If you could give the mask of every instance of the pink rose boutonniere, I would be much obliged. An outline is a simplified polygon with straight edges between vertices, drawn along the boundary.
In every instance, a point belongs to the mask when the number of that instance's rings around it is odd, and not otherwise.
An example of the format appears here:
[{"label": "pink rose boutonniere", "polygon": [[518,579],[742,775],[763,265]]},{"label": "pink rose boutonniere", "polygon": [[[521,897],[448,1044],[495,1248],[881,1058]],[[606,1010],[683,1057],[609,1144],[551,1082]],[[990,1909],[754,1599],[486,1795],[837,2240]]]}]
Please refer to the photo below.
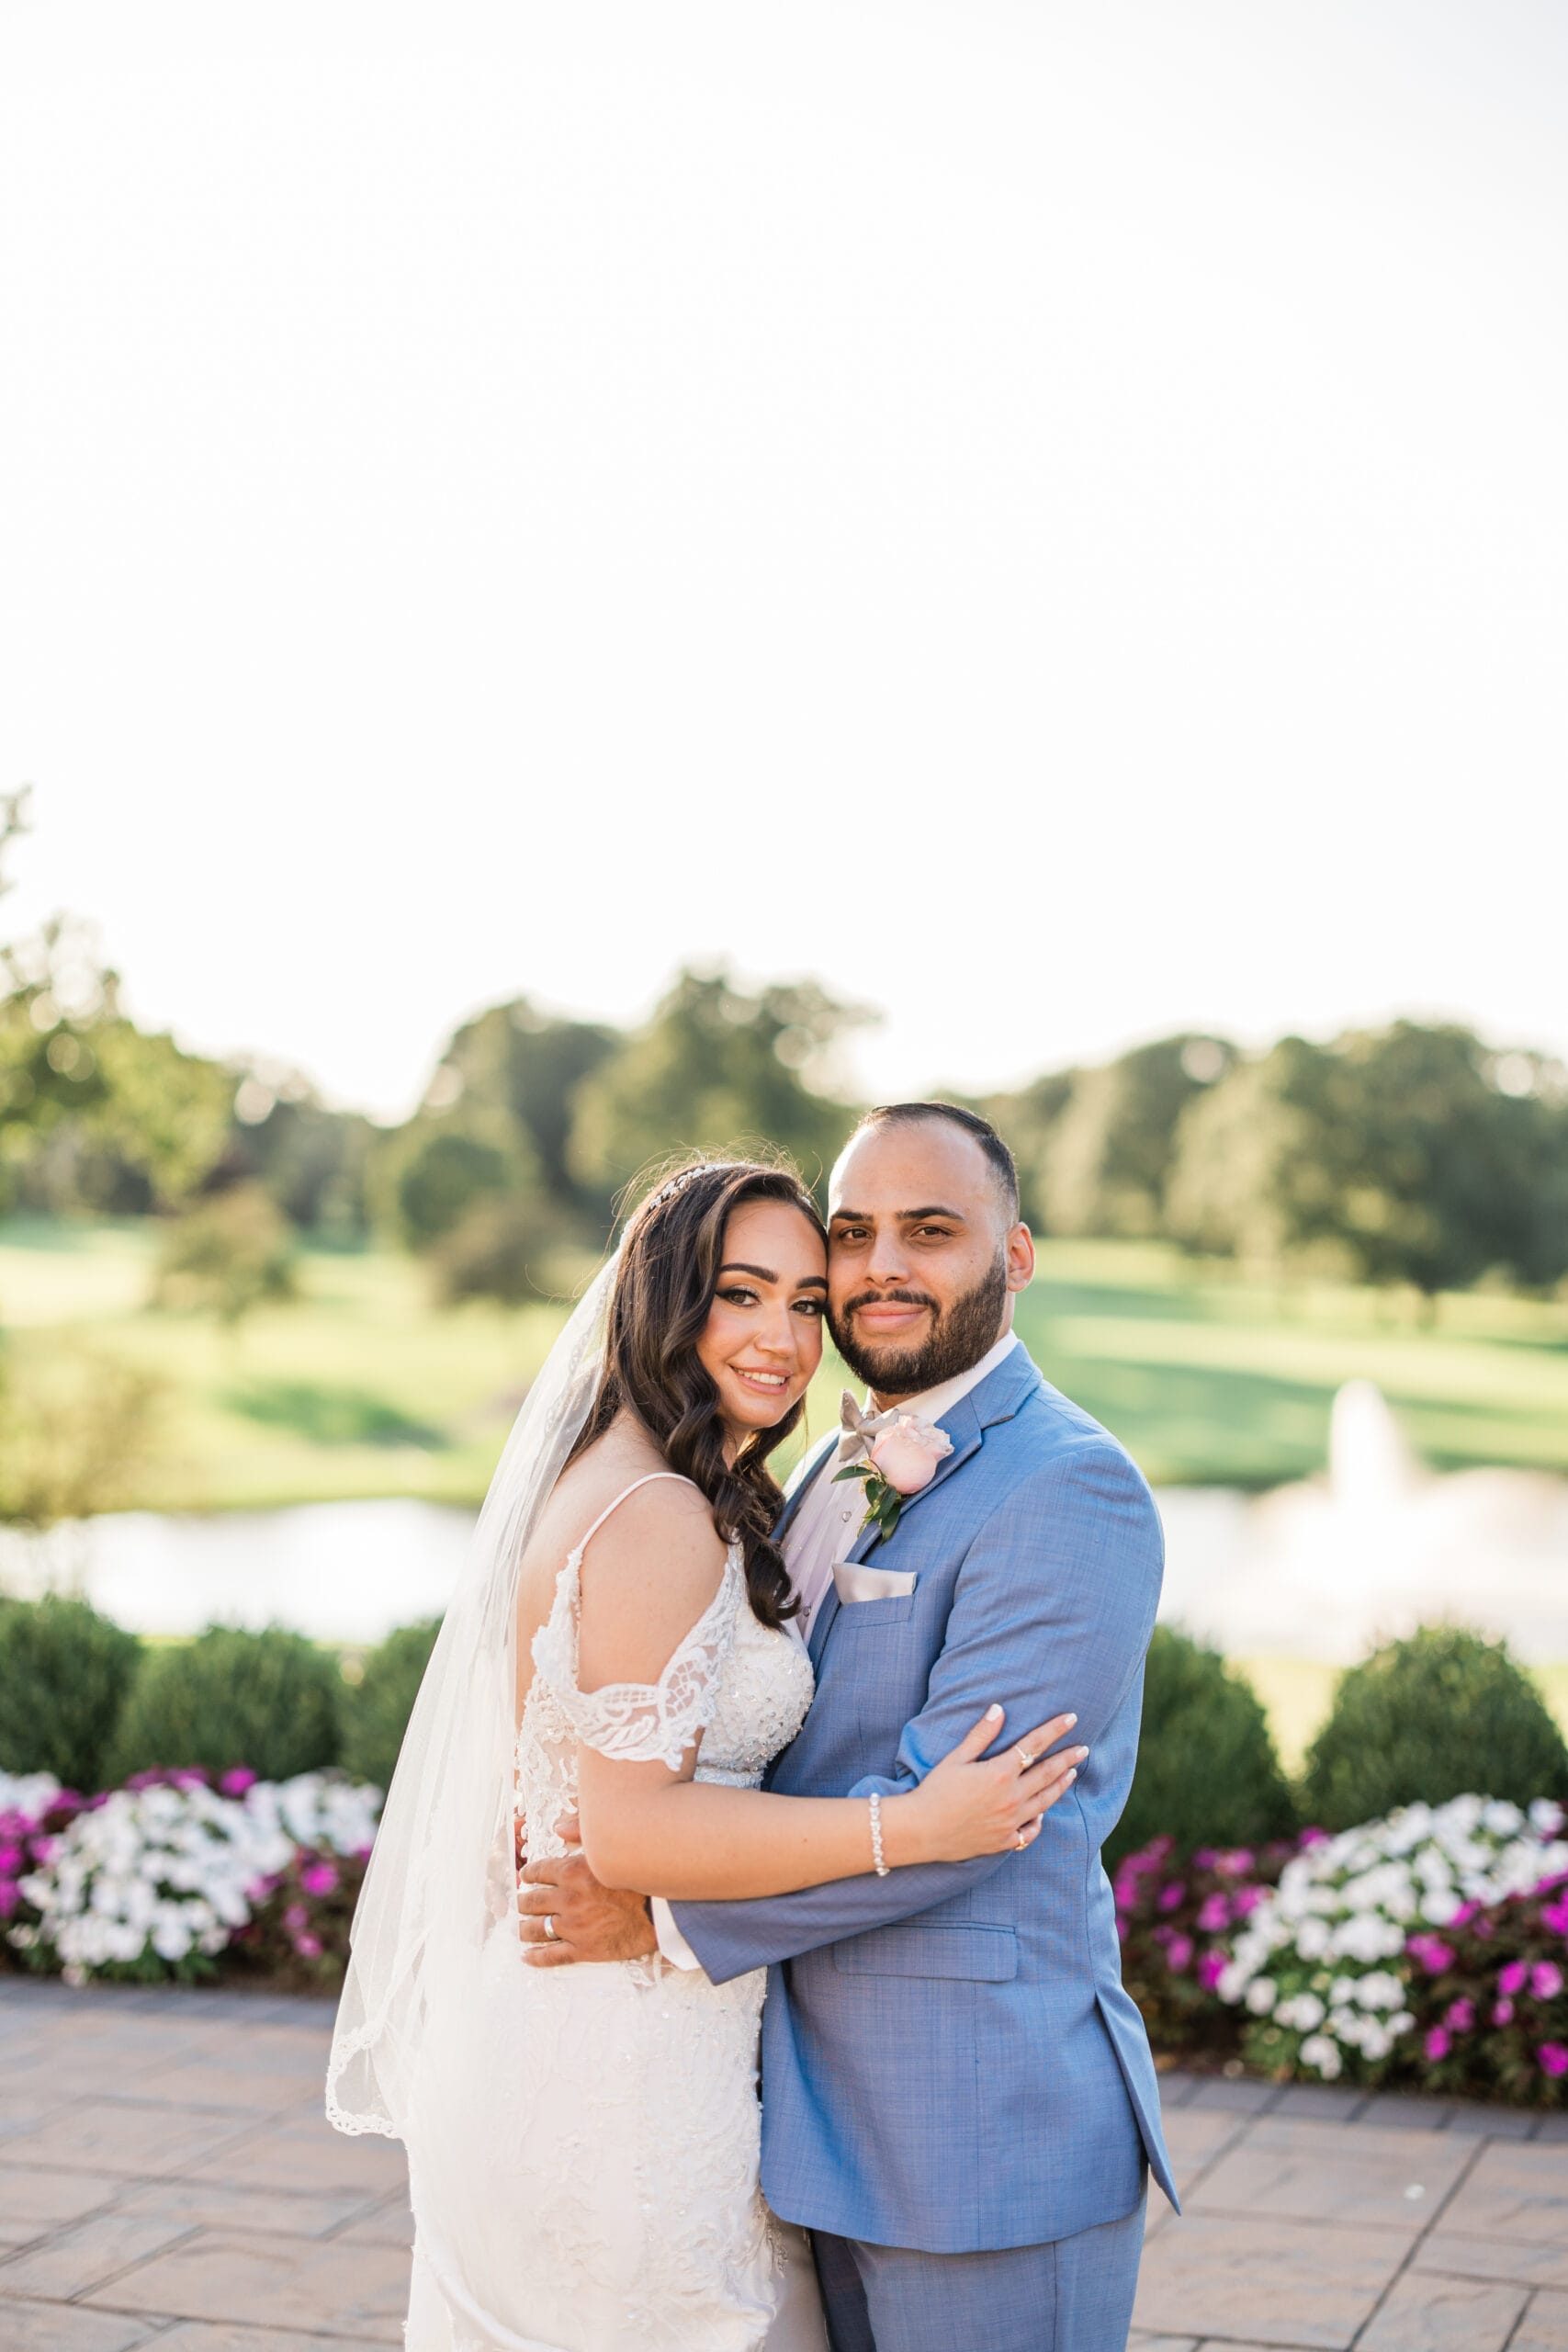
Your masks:
[{"label": "pink rose boutonniere", "polygon": [[863,1415],[846,1391],[840,1403],[841,1430],[834,1483],[859,1479],[864,1486],[867,1509],[861,1531],[874,1523],[882,1539],[889,1538],[896,1529],[905,1498],[930,1485],[940,1462],[953,1451],[946,1431],[919,1416],[897,1410]]}]

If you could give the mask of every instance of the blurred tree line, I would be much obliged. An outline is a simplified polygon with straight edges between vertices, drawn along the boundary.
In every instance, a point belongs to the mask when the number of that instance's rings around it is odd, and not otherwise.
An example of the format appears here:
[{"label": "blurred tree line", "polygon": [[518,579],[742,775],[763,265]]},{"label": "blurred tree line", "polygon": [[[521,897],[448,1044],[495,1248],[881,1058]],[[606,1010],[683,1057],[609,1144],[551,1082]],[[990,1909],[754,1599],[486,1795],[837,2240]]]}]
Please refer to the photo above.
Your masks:
[{"label": "blurred tree line", "polygon": [[1411,1288],[1427,1299],[1485,1278],[1537,1293],[1556,1287],[1568,1272],[1568,1070],[1544,1054],[1493,1051],[1465,1027],[1400,1021],[1319,1044],[1291,1035],[1251,1056],[1216,1036],[1182,1035],[1135,1048],[1101,1067],[1054,1074],[983,1105],[1016,1145],[1029,1214],[1039,1231],[1064,1235],[1160,1238],[1281,1280],[1316,1276]]},{"label": "blurred tree line", "polygon": [[[392,1130],[325,1104],[299,1073],[262,1060],[233,1067],[201,1057],[132,1023],[86,929],[63,918],[0,952],[0,1211],[157,1216],[164,1234],[157,1295],[236,1320],[261,1298],[288,1296],[295,1236],[329,1247],[389,1238],[427,1261],[438,1297],[513,1300],[570,1286],[572,1257],[604,1245],[622,1188],[649,1166],[692,1148],[778,1147],[818,1180],[853,1116],[835,1075],[842,1042],[867,1015],[807,981],[744,989],[723,973],[682,971],[646,1024],[629,1032],[548,1014],[523,998],[488,1008],[453,1032],[413,1116]],[[1016,1148],[1030,1221],[1043,1235],[1159,1238],[1283,1280],[1317,1274],[1436,1293],[1488,1279],[1541,1292],[1568,1276],[1568,1073],[1544,1055],[1494,1051],[1462,1026],[1401,1022],[1319,1044],[1291,1036],[1257,1054],[1212,1035],[1181,1034],[978,1101]],[[27,826],[23,796],[0,797],[0,889],[7,847]]]}]

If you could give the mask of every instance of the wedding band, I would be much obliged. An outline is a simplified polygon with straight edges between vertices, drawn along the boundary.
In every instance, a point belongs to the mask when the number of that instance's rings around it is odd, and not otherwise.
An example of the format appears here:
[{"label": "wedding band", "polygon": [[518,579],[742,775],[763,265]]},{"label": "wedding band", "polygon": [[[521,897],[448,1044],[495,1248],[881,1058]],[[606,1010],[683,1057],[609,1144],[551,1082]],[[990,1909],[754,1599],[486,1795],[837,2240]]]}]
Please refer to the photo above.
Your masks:
[{"label": "wedding band", "polygon": [[545,1938],[549,1940],[558,1940],[554,1916],[546,1916],[544,1919],[543,1928]]}]

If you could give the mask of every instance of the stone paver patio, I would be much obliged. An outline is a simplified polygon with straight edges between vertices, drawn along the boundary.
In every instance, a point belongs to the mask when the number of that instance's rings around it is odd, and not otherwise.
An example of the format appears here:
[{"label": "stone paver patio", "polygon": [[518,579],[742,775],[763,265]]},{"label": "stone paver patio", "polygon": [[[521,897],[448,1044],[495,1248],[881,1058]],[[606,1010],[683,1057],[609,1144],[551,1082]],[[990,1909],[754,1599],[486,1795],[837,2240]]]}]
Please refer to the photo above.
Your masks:
[{"label": "stone paver patio", "polygon": [[[333,2135],[320,2108],[330,2004],[240,1994],[106,1988],[73,1994],[54,1984],[0,1979],[0,2347],[5,2352],[129,2352],[153,2343],[173,2352],[333,2352],[333,2347],[400,2343],[410,2235],[400,2150],[393,2143]],[[1167,2127],[1186,2206],[1179,2222],[1155,2196],[1133,2346],[1151,2352],[1568,2352],[1568,2119],[1535,2120],[1507,2111],[1179,2075],[1166,2076]]]}]

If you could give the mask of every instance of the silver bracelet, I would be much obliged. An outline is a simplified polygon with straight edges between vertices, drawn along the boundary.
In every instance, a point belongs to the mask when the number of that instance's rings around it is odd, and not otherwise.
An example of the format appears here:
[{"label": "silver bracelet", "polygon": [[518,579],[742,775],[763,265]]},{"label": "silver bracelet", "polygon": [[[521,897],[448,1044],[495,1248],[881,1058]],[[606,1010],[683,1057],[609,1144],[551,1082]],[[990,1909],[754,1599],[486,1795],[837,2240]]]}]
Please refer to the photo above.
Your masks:
[{"label": "silver bracelet", "polygon": [[881,1793],[874,1791],[869,1797],[872,1851],[875,1874],[882,1877],[889,1874],[889,1865],[886,1862],[881,1819]]}]

